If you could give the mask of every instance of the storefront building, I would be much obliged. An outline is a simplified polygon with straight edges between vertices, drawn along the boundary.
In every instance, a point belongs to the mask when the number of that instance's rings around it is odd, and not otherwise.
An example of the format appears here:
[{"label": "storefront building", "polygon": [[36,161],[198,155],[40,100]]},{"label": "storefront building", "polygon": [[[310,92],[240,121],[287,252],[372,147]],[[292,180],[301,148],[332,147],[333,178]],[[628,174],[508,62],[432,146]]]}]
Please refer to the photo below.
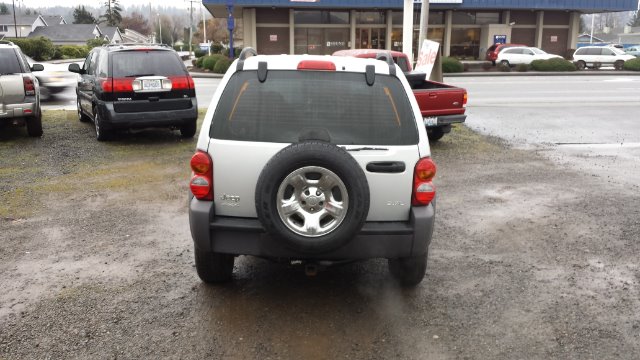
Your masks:
[{"label": "storefront building", "polygon": [[[403,19],[403,0],[233,0],[233,14],[237,22],[242,22],[244,33],[243,46],[251,46],[264,54],[330,54],[337,50],[363,48],[394,50],[402,51]],[[431,0],[427,38],[440,42],[443,55],[467,59],[479,59],[493,42],[520,43],[541,48],[547,52],[562,55],[569,49],[575,49],[579,28],[580,14],[585,13],[626,11],[637,10],[638,0]],[[228,17],[228,0],[204,0],[205,7],[216,17]],[[421,0],[414,0],[414,53],[417,48]]]}]

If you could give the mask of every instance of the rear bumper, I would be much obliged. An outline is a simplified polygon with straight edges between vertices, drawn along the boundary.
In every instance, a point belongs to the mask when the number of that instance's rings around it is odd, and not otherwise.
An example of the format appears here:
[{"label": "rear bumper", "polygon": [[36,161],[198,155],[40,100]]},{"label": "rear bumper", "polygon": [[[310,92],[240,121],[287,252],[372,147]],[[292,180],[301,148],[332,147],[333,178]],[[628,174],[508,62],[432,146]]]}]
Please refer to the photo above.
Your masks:
[{"label": "rear bumper", "polygon": [[273,258],[342,260],[349,259],[394,258],[424,255],[431,241],[435,219],[435,204],[433,203],[426,207],[412,207],[409,222],[367,222],[356,236],[345,245],[333,251],[311,255],[298,253],[284,246],[282,242],[266,233],[258,219],[250,218],[215,217],[213,202],[196,200],[190,196],[189,212],[190,226],[193,240],[196,247],[201,250],[238,255],[250,255]]},{"label": "rear bumper", "polygon": [[98,102],[98,110],[104,123],[105,128],[112,129],[147,128],[154,127],[179,127],[197,119],[197,101],[195,97],[191,99],[192,106],[188,109],[141,112],[115,112],[113,102]]},{"label": "rear bumper", "polygon": [[467,115],[463,114],[458,115],[443,115],[435,117],[424,117],[423,120],[426,127],[435,127],[455,124],[458,123],[465,123]]},{"label": "rear bumper", "polygon": [[2,107],[0,107],[0,119],[17,118],[27,117],[35,115],[37,110],[37,104],[34,102],[27,102],[29,103],[11,104],[6,104]]}]

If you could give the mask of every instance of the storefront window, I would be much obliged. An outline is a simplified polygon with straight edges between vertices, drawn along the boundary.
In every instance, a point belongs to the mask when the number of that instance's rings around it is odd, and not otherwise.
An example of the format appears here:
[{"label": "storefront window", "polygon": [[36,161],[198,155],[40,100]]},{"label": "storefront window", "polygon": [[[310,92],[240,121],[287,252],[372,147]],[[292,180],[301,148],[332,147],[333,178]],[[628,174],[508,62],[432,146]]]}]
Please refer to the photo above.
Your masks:
[{"label": "storefront window", "polygon": [[452,29],[451,46],[450,50],[451,56],[463,59],[477,59],[479,56],[480,28],[458,29]]},{"label": "storefront window", "polygon": [[386,13],[383,11],[364,11],[356,13],[356,24],[386,24]]},{"label": "storefront window", "polygon": [[348,24],[350,23],[348,11],[334,11],[294,10],[294,22],[297,24]]},{"label": "storefront window", "polygon": [[[429,28],[427,34],[427,39],[440,43],[440,51],[442,54],[442,48],[444,37],[444,28],[440,27],[436,28]],[[402,29],[397,28],[392,31],[391,41],[392,43],[391,49],[395,51],[402,51]],[[419,45],[418,47],[419,37],[419,30],[414,30],[413,39],[413,45],[414,53],[416,56],[419,51]]]},{"label": "storefront window", "polygon": [[356,31],[356,48],[371,49],[385,49],[386,28],[357,28]]},{"label": "storefront window", "polygon": [[294,46],[295,54],[307,54],[320,55],[331,54],[336,51],[350,48],[349,39],[349,28],[333,28],[329,29],[313,28],[296,28],[294,34]]}]

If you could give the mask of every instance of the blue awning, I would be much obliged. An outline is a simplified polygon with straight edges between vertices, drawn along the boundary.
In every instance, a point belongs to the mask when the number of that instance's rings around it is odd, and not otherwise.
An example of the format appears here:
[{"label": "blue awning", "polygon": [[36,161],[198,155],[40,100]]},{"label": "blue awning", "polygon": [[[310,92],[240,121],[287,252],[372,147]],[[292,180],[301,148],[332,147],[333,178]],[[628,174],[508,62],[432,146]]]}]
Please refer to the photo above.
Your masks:
[{"label": "blue awning", "polygon": [[[479,10],[488,9],[513,10],[565,10],[587,12],[601,12],[632,11],[637,10],[638,0],[507,0],[472,0],[452,1],[448,3],[443,3],[431,3],[430,7],[437,9],[475,9]],[[233,5],[241,7],[269,7],[302,8],[322,8],[377,9],[403,9],[403,0],[301,0],[233,0]],[[227,4],[229,0],[203,0],[204,5],[223,6]]]}]

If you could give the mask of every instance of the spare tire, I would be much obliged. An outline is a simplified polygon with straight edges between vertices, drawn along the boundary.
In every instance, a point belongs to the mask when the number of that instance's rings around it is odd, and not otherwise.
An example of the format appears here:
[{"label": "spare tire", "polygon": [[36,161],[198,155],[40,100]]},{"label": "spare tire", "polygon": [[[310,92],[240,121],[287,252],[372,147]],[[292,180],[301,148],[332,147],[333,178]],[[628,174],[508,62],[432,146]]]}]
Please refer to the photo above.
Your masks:
[{"label": "spare tire", "polygon": [[273,238],[284,243],[286,247],[301,253],[318,253],[330,251],[344,245],[356,235],[363,225],[368,214],[370,198],[368,182],[362,168],[349,153],[340,147],[322,141],[307,141],[290,145],[280,151],[269,160],[261,172],[256,187],[255,200],[258,217],[262,225]]}]

